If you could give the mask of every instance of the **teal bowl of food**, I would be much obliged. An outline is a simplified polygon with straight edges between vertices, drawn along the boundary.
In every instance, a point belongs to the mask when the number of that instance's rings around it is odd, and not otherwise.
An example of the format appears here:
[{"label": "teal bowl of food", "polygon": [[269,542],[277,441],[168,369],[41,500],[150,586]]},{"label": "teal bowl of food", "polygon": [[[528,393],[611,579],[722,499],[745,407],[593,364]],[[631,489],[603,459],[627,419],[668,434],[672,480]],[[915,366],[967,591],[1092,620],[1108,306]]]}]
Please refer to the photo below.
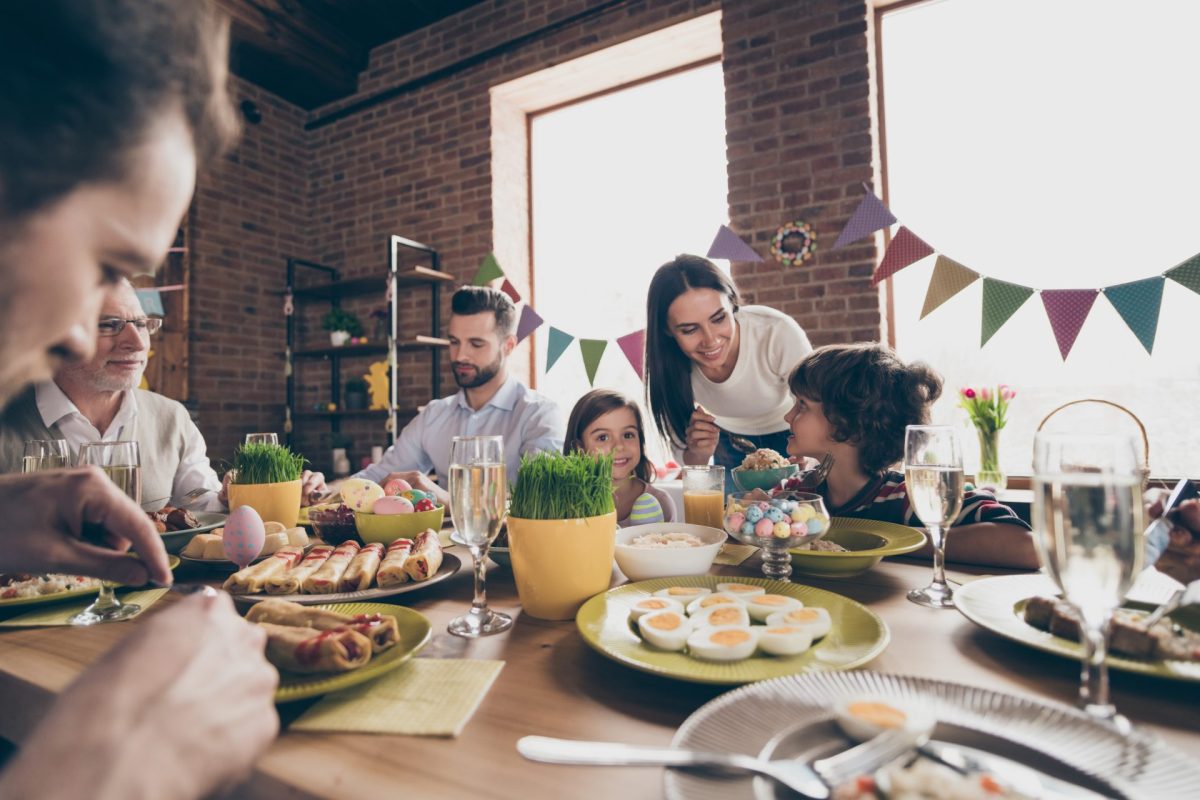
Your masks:
[{"label": "teal bowl of food", "polygon": [[758,469],[754,470],[737,467],[731,471],[731,478],[736,487],[743,492],[748,492],[757,489],[768,491],[777,487],[785,480],[798,474],[799,468],[797,464],[789,464],[786,466],[767,469]]}]

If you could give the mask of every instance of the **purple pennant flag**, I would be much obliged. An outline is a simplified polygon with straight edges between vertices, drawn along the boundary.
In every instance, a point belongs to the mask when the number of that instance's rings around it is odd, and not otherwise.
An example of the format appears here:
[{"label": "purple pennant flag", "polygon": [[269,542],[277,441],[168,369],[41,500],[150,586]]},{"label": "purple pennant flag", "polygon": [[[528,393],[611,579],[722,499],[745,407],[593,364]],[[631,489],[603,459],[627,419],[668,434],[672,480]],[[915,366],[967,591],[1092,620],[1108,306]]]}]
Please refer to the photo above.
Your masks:
[{"label": "purple pennant flag", "polygon": [[1071,350],[1080,330],[1086,319],[1099,293],[1099,289],[1081,289],[1079,290],[1042,290],[1041,297],[1056,339],[1060,354],[1064,361]]},{"label": "purple pennant flag", "polygon": [[838,237],[831,250],[835,250],[859,240],[881,229],[894,224],[897,220],[887,207],[872,193],[868,193],[863,199]]},{"label": "purple pennant flag", "polygon": [[760,262],[764,259],[733,231],[728,227],[722,224],[707,253],[708,258],[726,259],[731,261],[750,262]]},{"label": "purple pennant flag", "polygon": [[644,329],[620,337],[616,340],[625,356],[640,378],[644,378],[644,345],[645,333]]},{"label": "purple pennant flag", "polygon": [[528,336],[536,329],[542,325],[544,321],[527,303],[522,310],[518,325],[516,334],[518,343]]}]

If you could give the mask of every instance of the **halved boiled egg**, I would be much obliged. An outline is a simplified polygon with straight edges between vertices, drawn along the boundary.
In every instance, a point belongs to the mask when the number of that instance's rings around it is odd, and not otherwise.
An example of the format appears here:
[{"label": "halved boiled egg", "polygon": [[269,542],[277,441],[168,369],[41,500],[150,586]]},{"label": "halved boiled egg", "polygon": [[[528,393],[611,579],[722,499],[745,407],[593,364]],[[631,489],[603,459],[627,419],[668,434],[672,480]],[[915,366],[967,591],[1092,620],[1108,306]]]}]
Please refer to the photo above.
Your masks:
[{"label": "halved boiled egg", "polygon": [[688,653],[697,658],[712,661],[731,661],[745,659],[752,655],[757,645],[757,632],[748,626],[708,627],[693,632],[687,639]]},{"label": "halved boiled egg", "polygon": [[724,604],[731,604],[738,605],[742,604],[742,600],[734,595],[722,593],[713,593],[692,601],[687,606],[687,613],[692,616],[714,606]]},{"label": "halved boiled egg", "polygon": [[630,610],[631,619],[636,621],[646,614],[666,610],[672,610],[682,615],[685,613],[683,604],[678,600],[666,597],[652,597],[643,598],[635,603]]},{"label": "halved boiled egg", "polygon": [[730,583],[717,583],[717,592],[734,595],[743,598],[747,598],[765,593],[765,588],[761,586],[749,584],[729,582]]},{"label": "halved boiled egg", "polygon": [[760,622],[765,621],[771,614],[802,608],[803,604],[799,599],[787,595],[773,594],[764,594],[746,598],[746,605],[752,619]]},{"label": "halved boiled egg", "polygon": [[856,741],[866,741],[887,730],[903,729],[916,739],[926,735],[931,732],[935,724],[935,719],[928,709],[921,705],[890,698],[861,698],[840,701],[834,705],[835,719],[845,734]]},{"label": "halved boiled egg", "polygon": [[786,625],[768,625],[759,632],[758,646],[763,652],[773,655],[785,656],[796,655],[804,652],[812,646],[812,637],[809,632],[799,627]]},{"label": "halved boiled egg", "polygon": [[820,639],[828,634],[831,629],[831,619],[827,609],[819,607],[803,607],[774,613],[767,617],[766,621],[768,625],[787,625],[801,628],[809,632],[814,640]]},{"label": "halved boiled egg", "polygon": [[675,586],[671,586],[666,588],[655,591],[652,596],[659,597],[667,597],[679,600],[682,603],[686,604],[697,598],[710,594],[712,590],[705,587]]},{"label": "halved boiled egg", "polygon": [[751,624],[750,617],[745,606],[739,603],[713,605],[699,611],[691,617],[692,622],[695,629],[706,626],[716,627],[737,626],[747,626]]},{"label": "halved boiled egg", "polygon": [[677,651],[683,649],[692,630],[692,625],[689,619],[677,610],[668,609],[645,614],[637,620],[638,628],[642,636],[647,642],[655,647],[665,650]]}]

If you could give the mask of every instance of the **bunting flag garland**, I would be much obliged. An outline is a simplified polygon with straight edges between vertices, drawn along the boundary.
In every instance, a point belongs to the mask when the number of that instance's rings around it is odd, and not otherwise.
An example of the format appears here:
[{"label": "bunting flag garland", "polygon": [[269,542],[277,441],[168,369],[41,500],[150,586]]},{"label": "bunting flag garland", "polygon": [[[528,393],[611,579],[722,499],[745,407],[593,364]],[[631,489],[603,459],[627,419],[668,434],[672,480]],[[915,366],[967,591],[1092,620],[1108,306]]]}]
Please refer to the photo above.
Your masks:
[{"label": "bunting flag garland", "polygon": [[978,273],[947,257],[939,254],[936,260],[932,276],[927,291],[921,315],[922,319],[946,301],[980,278]]},{"label": "bunting flag garland", "polygon": [[496,279],[504,276],[503,271],[493,253],[488,253],[481,263],[472,282],[473,285],[478,286],[485,285]]},{"label": "bunting flag garland", "polygon": [[1184,286],[1194,292],[1200,294],[1200,253],[1165,272],[1165,276]]},{"label": "bunting flag garland", "polygon": [[1104,288],[1104,294],[1149,354],[1153,351],[1160,311],[1165,278],[1161,276],[1151,278]]},{"label": "bunting flag garland", "polygon": [[877,196],[868,191],[830,250],[835,250],[859,240],[881,229],[890,226],[898,221]]},{"label": "bunting flag garland", "polygon": [[1080,330],[1088,315],[1099,293],[1098,289],[1080,289],[1078,290],[1041,290],[1041,298],[1056,339],[1060,353],[1064,361],[1072,348]]},{"label": "bunting flag garland", "polygon": [[579,339],[580,349],[590,385],[594,385],[594,380],[600,361],[608,343],[607,340]]},{"label": "bunting flag garland", "polygon": [[934,249],[905,227],[901,226],[889,246],[880,265],[874,274],[872,282],[875,285],[915,262],[934,253]]},{"label": "bunting flag garland", "polygon": [[574,339],[574,337],[550,325],[547,352],[547,359],[546,370],[548,372]]},{"label": "bunting flag garland", "polygon": [[706,255],[709,259],[713,258],[744,262],[760,262],[765,260],[730,228],[725,225],[721,225]]},{"label": "bunting flag garland", "polygon": [[520,343],[534,331],[544,323],[543,318],[527,304],[523,306],[516,332],[517,342]]},{"label": "bunting flag garland", "polygon": [[981,338],[981,348],[999,329],[1029,298],[1035,291],[1031,288],[985,277],[983,283]]},{"label": "bunting flag garland", "polygon": [[640,378],[644,379],[644,353],[645,329],[620,336],[616,341],[632,367]]},{"label": "bunting flag garland", "polygon": [[501,287],[501,291],[507,295],[515,305],[521,303],[521,296],[509,280],[506,277]]}]

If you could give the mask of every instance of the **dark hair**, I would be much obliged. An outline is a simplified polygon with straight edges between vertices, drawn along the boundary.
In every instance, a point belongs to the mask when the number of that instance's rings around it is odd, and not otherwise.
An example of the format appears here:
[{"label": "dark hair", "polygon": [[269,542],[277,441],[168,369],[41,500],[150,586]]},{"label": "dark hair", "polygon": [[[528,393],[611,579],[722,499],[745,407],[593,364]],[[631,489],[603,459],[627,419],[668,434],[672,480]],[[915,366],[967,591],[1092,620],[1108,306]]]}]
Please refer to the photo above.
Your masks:
[{"label": "dark hair", "polygon": [[514,334],[516,325],[516,317],[515,306],[507,294],[495,289],[481,286],[463,286],[452,295],[451,308],[453,314],[462,315],[472,315],[489,311],[494,314],[496,328],[502,339]]},{"label": "dark hair", "polygon": [[10,0],[0,7],[0,200],[0,218],[9,223],[53,203],[80,184],[122,179],[128,171],[130,151],[141,143],[156,120],[179,107],[190,130],[199,162],[215,156],[231,145],[237,133],[236,118],[227,95],[228,21],[206,0]]},{"label": "dark hair", "polygon": [[564,449],[564,454],[585,450],[583,436],[588,426],[598,418],[603,415],[620,408],[628,408],[633,412],[640,441],[641,455],[633,473],[646,483],[652,482],[655,472],[654,466],[645,453],[645,435],[642,417],[639,407],[631,400],[621,393],[606,389],[595,389],[581,397],[572,410],[567,425]]},{"label": "dark hair", "polygon": [[928,423],[930,405],[941,395],[943,380],[932,368],[921,362],[906,364],[889,348],[879,343],[825,346],[815,349],[796,367],[789,378],[789,388],[794,395],[820,402],[831,427],[831,439],[857,445],[861,469],[868,474],[880,474],[903,458],[905,426]]},{"label": "dark hair", "polygon": [[694,409],[694,398],[690,379],[692,363],[679,347],[671,333],[667,321],[668,309],[674,300],[691,289],[712,289],[728,297],[735,312],[739,307],[738,291],[732,280],[707,259],[698,256],[683,254],[658,268],[651,282],[647,298],[647,314],[645,366],[644,371],[648,405],[660,433],[677,445],[684,444],[686,428]]}]

